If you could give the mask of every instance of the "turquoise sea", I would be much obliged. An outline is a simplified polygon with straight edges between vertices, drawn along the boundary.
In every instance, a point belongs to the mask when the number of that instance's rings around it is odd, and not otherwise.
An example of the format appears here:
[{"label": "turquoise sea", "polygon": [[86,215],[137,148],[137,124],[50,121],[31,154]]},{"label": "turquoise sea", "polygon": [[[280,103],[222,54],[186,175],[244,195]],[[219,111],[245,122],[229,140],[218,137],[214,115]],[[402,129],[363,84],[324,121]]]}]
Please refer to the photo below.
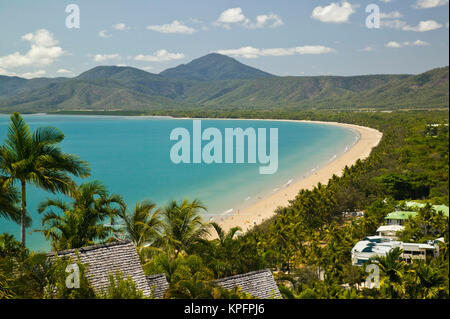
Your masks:
[{"label": "turquoise sea", "polygon": [[[66,137],[61,146],[65,152],[76,154],[90,163],[92,176],[86,180],[77,179],[81,182],[96,179],[106,184],[110,192],[121,194],[131,209],[138,200],[150,199],[160,205],[165,205],[170,199],[199,198],[208,208],[208,215],[219,215],[249,204],[261,197],[267,196],[288,183],[302,178],[321,166],[325,165],[351,147],[357,140],[359,134],[351,129],[328,125],[305,123],[247,120],[202,120],[202,128],[215,127],[223,133],[226,128],[268,128],[278,128],[279,148],[277,173],[272,175],[259,175],[259,164],[174,164],[170,159],[170,150],[174,143],[169,137],[173,128],[182,127],[192,131],[192,120],[183,119],[140,117],[36,115],[23,115],[25,119],[32,129],[43,126],[54,126],[63,131]],[[49,250],[50,245],[41,234],[32,231],[41,226],[41,216],[35,211],[38,203],[48,197],[56,196],[37,189],[28,185],[28,210],[33,219],[33,225],[28,231],[27,246],[34,250]],[[8,232],[20,239],[20,226],[0,218],[0,233]],[[5,138],[9,119],[9,115],[0,115],[0,141]]]}]

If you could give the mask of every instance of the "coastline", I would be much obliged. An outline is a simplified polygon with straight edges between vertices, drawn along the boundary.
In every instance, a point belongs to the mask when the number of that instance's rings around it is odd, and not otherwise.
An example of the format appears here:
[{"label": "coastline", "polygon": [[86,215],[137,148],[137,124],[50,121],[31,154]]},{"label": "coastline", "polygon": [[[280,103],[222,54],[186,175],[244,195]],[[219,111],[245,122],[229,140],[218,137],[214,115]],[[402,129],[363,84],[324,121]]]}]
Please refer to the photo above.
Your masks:
[{"label": "coastline", "polygon": [[378,145],[383,135],[382,133],[375,129],[351,124],[332,122],[318,121],[288,120],[256,119],[254,120],[271,121],[302,122],[339,126],[352,129],[359,134],[359,139],[354,145],[327,165],[321,167],[316,171],[309,175],[284,187],[276,192],[253,203],[248,206],[241,209],[236,213],[227,214],[214,219],[225,231],[237,226],[241,227],[244,232],[255,226],[274,216],[276,208],[288,206],[290,200],[294,199],[301,189],[313,189],[319,182],[325,185],[333,175],[341,176],[345,166],[351,166],[359,160],[363,160],[369,156],[373,148]]},{"label": "coastline", "polygon": [[[164,118],[177,120],[191,120],[195,119],[204,120],[232,120],[282,122],[306,123],[338,126],[347,128],[356,132],[358,136],[355,144],[350,145],[348,149],[329,162],[317,167],[314,171],[301,175],[305,176],[295,178],[283,186],[273,185],[273,189],[277,189],[276,191],[267,195],[262,195],[253,201],[236,206],[234,206],[234,210],[212,217],[211,221],[215,221],[226,231],[236,226],[240,226],[243,232],[247,231],[252,227],[261,223],[275,215],[275,210],[279,207],[285,207],[289,205],[289,201],[294,199],[300,190],[305,189],[312,189],[319,183],[326,184],[330,178],[334,175],[340,176],[345,166],[352,166],[358,159],[362,160],[369,156],[373,148],[379,144],[383,134],[376,129],[350,124],[334,122],[298,120],[231,118],[198,118],[178,117],[166,116],[140,115],[138,116],[118,116],[126,118],[128,117],[135,118]],[[99,116],[97,115],[67,115],[70,116]],[[54,115],[42,113],[38,115]]]},{"label": "coastline", "polygon": [[[279,119],[259,119],[237,118],[197,118],[147,115],[137,115],[127,116],[122,115],[119,117],[146,118],[164,118],[178,120],[191,120],[195,119],[202,120],[242,120],[290,122],[330,125],[343,127],[354,130],[358,134],[358,138],[355,144],[351,146],[348,150],[338,156],[332,161],[323,166],[317,168],[317,170],[302,178],[296,180],[291,183],[279,188],[276,192],[259,198],[254,202],[240,205],[230,212],[213,217],[209,220],[216,222],[226,231],[237,226],[241,227],[243,232],[245,232],[252,227],[260,224],[274,215],[275,210],[279,207],[284,207],[288,206],[290,200],[294,199],[301,189],[313,189],[319,182],[325,185],[333,175],[341,176],[343,169],[347,166],[352,166],[358,159],[362,160],[368,157],[374,147],[378,145],[383,135],[382,133],[375,129],[357,125],[337,122],[299,120]],[[274,185],[275,188],[279,187]]]}]

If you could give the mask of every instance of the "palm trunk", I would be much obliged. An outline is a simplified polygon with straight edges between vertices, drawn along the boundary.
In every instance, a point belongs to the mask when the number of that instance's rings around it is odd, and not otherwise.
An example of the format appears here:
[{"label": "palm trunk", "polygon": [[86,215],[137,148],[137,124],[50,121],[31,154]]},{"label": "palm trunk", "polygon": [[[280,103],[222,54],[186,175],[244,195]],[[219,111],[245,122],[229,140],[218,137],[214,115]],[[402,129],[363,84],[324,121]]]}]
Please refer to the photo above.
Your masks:
[{"label": "palm trunk", "polygon": [[26,183],[22,179],[21,184],[21,240],[24,247],[26,246],[26,223],[25,225],[26,219]]}]

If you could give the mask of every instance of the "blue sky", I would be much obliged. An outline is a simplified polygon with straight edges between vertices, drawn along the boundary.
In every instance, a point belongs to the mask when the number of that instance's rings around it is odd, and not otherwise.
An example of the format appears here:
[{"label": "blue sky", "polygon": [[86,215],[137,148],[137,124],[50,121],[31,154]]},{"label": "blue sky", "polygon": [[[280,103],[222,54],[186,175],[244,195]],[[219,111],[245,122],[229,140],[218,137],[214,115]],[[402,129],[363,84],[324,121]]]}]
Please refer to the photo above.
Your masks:
[{"label": "blue sky", "polygon": [[[392,73],[420,73],[436,67],[448,65],[449,57],[448,27],[449,15],[448,0],[374,0],[368,1],[262,0],[229,1],[213,0],[168,0],[160,1],[138,0],[128,1],[110,0],[34,1],[0,1],[0,74],[27,77],[75,76],[97,65],[126,65],[140,68],[153,73],[158,73],[166,68],[173,67],[212,52],[217,52],[229,55],[244,63],[277,75],[346,75]],[[366,25],[366,7],[370,4],[378,5],[381,12],[381,27],[369,29]],[[66,8],[68,4],[76,4],[80,11],[80,28],[66,28]]]}]

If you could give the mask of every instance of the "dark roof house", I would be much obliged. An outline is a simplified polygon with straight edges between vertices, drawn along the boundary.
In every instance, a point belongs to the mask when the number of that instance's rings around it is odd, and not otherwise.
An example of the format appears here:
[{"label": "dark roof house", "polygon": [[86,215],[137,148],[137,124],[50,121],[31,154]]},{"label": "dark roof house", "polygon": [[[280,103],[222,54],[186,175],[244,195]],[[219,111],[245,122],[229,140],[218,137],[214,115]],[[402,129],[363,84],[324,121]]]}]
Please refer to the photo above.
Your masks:
[{"label": "dark roof house", "polygon": [[[48,256],[72,257],[75,262],[78,253],[81,263],[87,267],[86,274],[88,279],[95,290],[100,291],[109,285],[109,275],[114,274],[118,271],[122,272],[125,278],[130,276],[137,288],[141,290],[146,297],[162,298],[169,287],[165,274],[160,274],[145,276],[140,260],[135,247],[130,241],[122,241],[113,243],[96,245],[92,246],[49,253]],[[270,270],[261,270],[219,279],[212,282],[214,284],[222,287],[226,289],[232,289],[236,287],[241,287],[242,291],[260,299],[281,298],[281,295]]]},{"label": "dark roof house", "polygon": [[150,287],[141,265],[140,260],[135,247],[130,241],[122,241],[113,243],[96,245],[92,246],[49,253],[48,256],[53,256],[56,254],[60,257],[72,257],[75,262],[78,251],[81,263],[87,267],[86,275],[91,284],[96,291],[100,291],[109,285],[109,275],[114,274],[118,271],[122,272],[125,278],[130,276],[137,288],[143,292],[144,296],[150,297]]},{"label": "dark roof house", "polygon": [[261,270],[252,272],[219,279],[214,281],[213,283],[226,289],[232,289],[236,287],[241,287],[242,291],[251,295],[254,297],[261,299],[282,298],[278,288],[270,270]]},{"label": "dark roof house", "polygon": [[155,275],[151,275],[147,276],[147,279],[149,286],[154,298],[161,299],[163,298],[164,294],[168,289],[169,287],[169,283],[167,282],[166,275],[164,274],[157,274]]}]

